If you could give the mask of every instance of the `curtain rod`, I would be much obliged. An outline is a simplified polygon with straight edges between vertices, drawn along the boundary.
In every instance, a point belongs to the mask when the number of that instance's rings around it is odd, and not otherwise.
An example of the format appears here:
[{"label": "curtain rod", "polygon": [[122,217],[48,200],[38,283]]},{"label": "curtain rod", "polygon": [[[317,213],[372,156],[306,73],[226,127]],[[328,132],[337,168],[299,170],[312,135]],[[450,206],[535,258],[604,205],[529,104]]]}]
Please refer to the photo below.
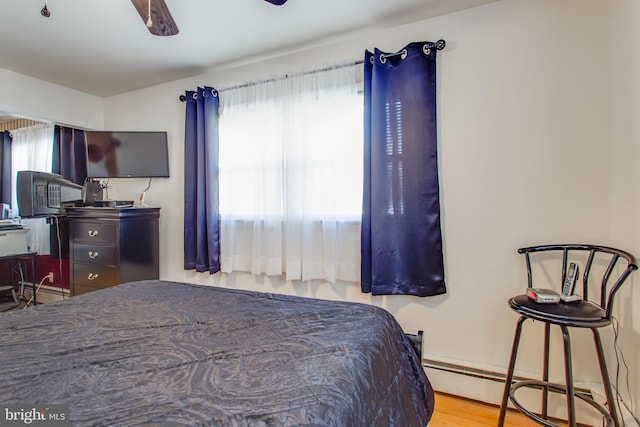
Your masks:
[{"label": "curtain rod", "polygon": [[[343,68],[351,66],[356,65],[364,62],[361,60],[322,68],[323,69],[319,69],[293,74],[287,74],[283,76],[251,82],[249,82],[229,87],[223,88],[216,91],[223,92],[229,90],[233,90],[252,86],[276,81],[288,79],[288,78],[302,76],[314,74],[331,70]],[[179,96],[180,102],[186,102],[186,97],[184,94]]]},{"label": "curtain rod", "polygon": [[[309,75],[350,66],[361,64],[365,61],[362,60],[350,62],[341,64],[322,68],[320,69],[303,72],[289,75],[287,74],[283,76],[236,85],[218,90],[218,92],[223,92],[227,90],[232,90],[280,80],[284,80],[288,78]],[[440,39],[434,43],[431,43],[429,46],[425,45],[426,48],[434,47],[438,50],[442,50],[445,48],[446,44],[445,40]],[[385,57],[391,57],[403,54],[403,50],[395,53],[385,55]],[[181,102],[186,102],[186,96],[183,94],[178,97]]]}]

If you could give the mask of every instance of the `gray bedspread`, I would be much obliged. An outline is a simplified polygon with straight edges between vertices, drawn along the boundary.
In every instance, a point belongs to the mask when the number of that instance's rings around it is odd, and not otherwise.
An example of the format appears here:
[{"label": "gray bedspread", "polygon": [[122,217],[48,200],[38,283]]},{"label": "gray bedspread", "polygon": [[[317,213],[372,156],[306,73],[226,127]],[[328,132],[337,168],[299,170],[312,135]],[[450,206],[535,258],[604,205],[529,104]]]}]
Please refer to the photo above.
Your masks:
[{"label": "gray bedspread", "polygon": [[0,314],[0,402],[4,404],[69,404],[71,425],[119,426],[138,425],[251,426],[426,426],[433,410],[433,393],[416,354],[395,319],[386,311],[373,306],[163,281],[141,281],[123,285],[24,310]]}]

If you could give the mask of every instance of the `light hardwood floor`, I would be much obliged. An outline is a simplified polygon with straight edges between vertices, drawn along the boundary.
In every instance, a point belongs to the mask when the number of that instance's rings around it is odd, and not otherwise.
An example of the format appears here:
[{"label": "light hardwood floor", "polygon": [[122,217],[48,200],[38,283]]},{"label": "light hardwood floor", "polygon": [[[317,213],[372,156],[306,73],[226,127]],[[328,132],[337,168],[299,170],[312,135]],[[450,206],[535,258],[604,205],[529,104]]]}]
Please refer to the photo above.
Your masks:
[{"label": "light hardwood floor", "polygon": [[[489,426],[496,427],[499,415],[499,407],[446,394],[436,393],[435,400],[435,410],[428,427],[480,427]],[[540,425],[514,410],[509,410],[505,419],[505,427],[521,427],[538,426]]]}]

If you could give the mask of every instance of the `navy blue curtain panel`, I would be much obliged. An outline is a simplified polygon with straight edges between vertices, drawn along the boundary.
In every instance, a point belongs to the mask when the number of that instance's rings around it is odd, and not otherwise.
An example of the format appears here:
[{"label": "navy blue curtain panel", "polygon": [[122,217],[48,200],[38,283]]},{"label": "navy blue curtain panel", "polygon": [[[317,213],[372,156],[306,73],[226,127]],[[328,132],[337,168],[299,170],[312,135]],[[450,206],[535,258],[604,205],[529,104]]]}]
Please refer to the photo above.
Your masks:
[{"label": "navy blue curtain panel", "polygon": [[218,171],[219,167],[219,100],[218,93],[214,88],[206,87],[186,92],[185,139],[184,239],[184,269],[202,272],[217,273],[220,269],[220,228]]},{"label": "navy blue curtain panel", "polygon": [[[10,205],[12,201],[12,194],[11,183],[12,179],[11,156],[11,146],[12,138],[10,132],[5,131],[0,133],[0,203]],[[0,214],[2,214],[1,210]]]},{"label": "navy blue curtain panel", "polygon": [[84,130],[77,129],[56,125],[54,129],[52,171],[77,184],[83,185],[87,177],[87,154],[86,135]]},{"label": "navy blue curtain panel", "polygon": [[[86,134],[84,130],[54,125],[52,160],[52,171],[77,184],[84,185],[87,175],[87,153]],[[57,218],[56,221],[50,224],[50,239],[51,257],[57,259],[69,259],[69,220],[63,216]]]},{"label": "navy blue curtain panel", "polygon": [[363,292],[375,295],[396,295],[431,296],[446,293],[441,233],[437,149],[436,90],[436,49],[431,42],[416,42],[408,45],[399,53],[386,53],[375,49],[374,53],[365,51],[364,101],[365,107],[364,187],[361,249],[362,253],[361,287]]}]

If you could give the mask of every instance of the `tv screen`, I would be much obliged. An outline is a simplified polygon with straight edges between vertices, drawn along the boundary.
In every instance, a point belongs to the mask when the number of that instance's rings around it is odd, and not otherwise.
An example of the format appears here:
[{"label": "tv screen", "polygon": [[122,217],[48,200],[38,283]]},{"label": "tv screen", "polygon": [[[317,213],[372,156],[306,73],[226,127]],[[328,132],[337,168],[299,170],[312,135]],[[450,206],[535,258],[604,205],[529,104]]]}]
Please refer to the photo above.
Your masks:
[{"label": "tv screen", "polygon": [[167,132],[154,132],[120,131],[116,132],[104,131],[86,131],[87,145],[87,167],[88,177],[95,178],[163,177],[169,177]]}]

